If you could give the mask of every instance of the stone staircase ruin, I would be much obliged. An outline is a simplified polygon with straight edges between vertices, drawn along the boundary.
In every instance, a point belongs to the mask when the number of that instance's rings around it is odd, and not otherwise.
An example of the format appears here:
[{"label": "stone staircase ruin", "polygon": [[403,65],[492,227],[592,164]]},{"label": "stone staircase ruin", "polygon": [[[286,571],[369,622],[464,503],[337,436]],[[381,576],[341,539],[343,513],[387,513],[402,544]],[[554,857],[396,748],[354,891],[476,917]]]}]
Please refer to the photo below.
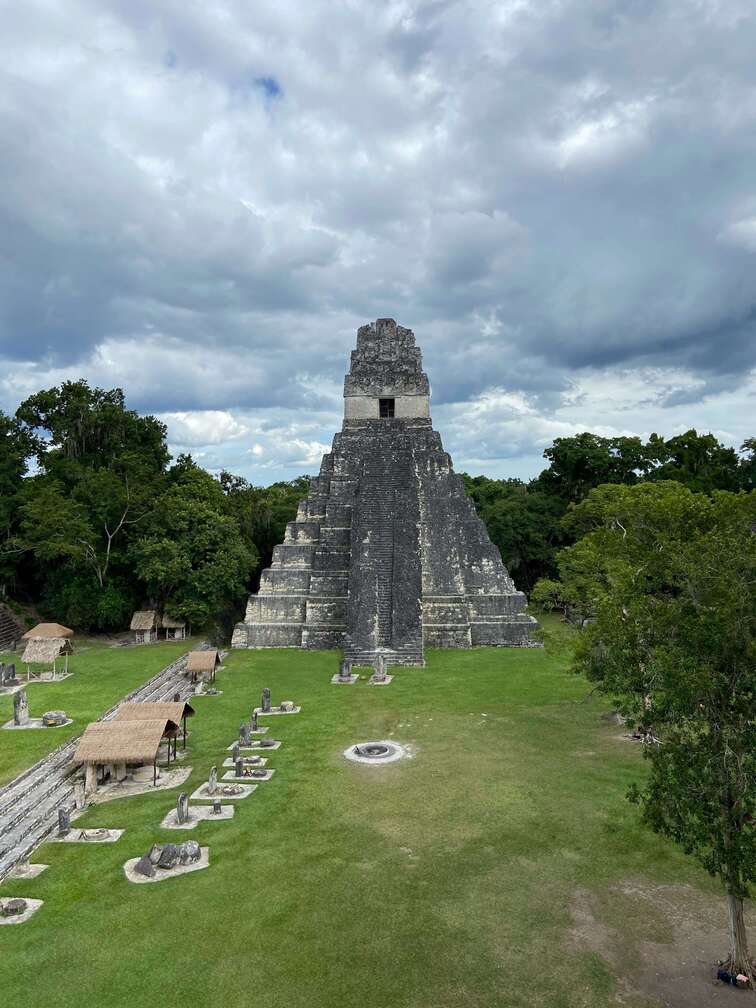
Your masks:
[{"label": "stone staircase ruin", "polygon": [[530,646],[536,621],[526,613],[526,596],[517,590],[453,468],[429,416],[429,387],[413,333],[387,318],[360,328],[345,385],[345,420],[294,519],[287,527],[284,542],[275,548],[271,567],[263,572],[259,592],[250,597],[244,621],[235,626],[233,647],[292,647],[316,649],[343,649],[345,658],[369,665],[379,653],[393,665],[423,665],[425,647]]}]

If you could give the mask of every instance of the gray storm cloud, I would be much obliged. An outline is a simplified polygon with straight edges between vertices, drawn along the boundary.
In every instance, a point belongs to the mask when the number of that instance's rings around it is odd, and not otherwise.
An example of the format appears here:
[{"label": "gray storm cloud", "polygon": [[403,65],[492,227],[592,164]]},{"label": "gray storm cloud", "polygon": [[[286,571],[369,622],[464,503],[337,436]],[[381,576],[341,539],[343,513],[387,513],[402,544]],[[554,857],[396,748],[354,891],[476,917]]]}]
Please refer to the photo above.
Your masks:
[{"label": "gray storm cloud", "polygon": [[621,433],[673,432],[695,425],[736,444],[751,433],[756,295],[756,14],[751,3],[678,0],[674,3],[574,2],[326,4],[217,2],[207,4],[30,0],[3,15],[0,106],[3,152],[0,164],[0,405],[10,411],[29,392],[71,376],[124,387],[133,407],[167,416],[172,446],[194,450],[212,469],[227,465],[259,481],[296,474],[327,444],[339,417],[339,386],[359,323],[390,314],[416,331],[433,385],[434,414],[459,467],[530,476],[551,437],[586,428]]}]

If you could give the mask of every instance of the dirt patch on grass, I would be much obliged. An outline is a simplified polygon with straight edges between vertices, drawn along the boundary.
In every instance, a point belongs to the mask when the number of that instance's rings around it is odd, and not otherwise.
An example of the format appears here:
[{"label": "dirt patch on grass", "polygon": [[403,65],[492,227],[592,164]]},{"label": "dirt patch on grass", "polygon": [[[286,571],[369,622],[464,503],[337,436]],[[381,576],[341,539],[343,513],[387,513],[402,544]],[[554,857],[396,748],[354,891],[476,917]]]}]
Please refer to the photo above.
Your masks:
[{"label": "dirt patch on grass", "polygon": [[712,965],[726,953],[727,921],[724,901],[686,885],[655,885],[646,880],[627,880],[599,893],[582,888],[575,891],[570,908],[572,919],[571,944],[599,955],[616,975],[619,986],[616,996],[616,1004],[637,1003],[638,996],[647,999],[647,1004],[669,1008],[726,1008],[754,1003],[754,994],[712,982]]}]

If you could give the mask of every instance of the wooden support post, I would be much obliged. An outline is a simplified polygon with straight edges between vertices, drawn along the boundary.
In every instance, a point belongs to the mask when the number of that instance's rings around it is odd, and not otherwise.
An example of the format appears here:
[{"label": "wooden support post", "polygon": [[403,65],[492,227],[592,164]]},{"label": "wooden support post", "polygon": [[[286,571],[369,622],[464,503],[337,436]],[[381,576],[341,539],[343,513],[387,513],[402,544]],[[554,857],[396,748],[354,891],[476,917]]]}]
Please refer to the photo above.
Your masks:
[{"label": "wooden support post", "polygon": [[183,743],[182,747],[185,751],[186,747],[186,714],[184,714],[183,719]]},{"label": "wooden support post", "polygon": [[85,776],[85,783],[84,787],[85,797],[95,793],[97,789],[97,768],[96,763],[86,763]]},{"label": "wooden support post", "polygon": [[153,786],[156,786],[157,778],[157,755],[153,761]]}]

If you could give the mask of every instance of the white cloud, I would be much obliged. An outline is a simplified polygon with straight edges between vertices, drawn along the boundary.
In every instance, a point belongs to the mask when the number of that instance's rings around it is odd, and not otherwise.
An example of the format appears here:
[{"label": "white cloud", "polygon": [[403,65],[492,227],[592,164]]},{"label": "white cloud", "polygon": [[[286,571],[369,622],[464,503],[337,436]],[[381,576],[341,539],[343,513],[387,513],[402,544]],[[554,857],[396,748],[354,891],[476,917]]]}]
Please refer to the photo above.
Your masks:
[{"label": "white cloud", "polygon": [[434,414],[459,465],[532,473],[549,438],[580,429],[672,432],[682,425],[723,431],[734,442],[748,424],[736,411],[752,404],[747,376],[753,364],[756,226],[753,176],[756,28],[748,1],[631,5],[621,2],[408,3],[327,5],[280,0],[103,4],[95,0],[30,0],[5,15],[2,39],[0,214],[0,406],[8,410],[36,389],[81,376],[100,386],[122,385],[133,407],[171,416],[171,442],[204,452],[206,464],[269,479],[311,466],[341,421],[340,386],[359,323],[391,315],[416,330],[434,390]]},{"label": "white cloud", "polygon": [[170,441],[183,447],[216,445],[243,437],[248,433],[248,427],[238,421],[227,411],[208,410],[204,411],[159,414],[158,418],[166,424]]}]

